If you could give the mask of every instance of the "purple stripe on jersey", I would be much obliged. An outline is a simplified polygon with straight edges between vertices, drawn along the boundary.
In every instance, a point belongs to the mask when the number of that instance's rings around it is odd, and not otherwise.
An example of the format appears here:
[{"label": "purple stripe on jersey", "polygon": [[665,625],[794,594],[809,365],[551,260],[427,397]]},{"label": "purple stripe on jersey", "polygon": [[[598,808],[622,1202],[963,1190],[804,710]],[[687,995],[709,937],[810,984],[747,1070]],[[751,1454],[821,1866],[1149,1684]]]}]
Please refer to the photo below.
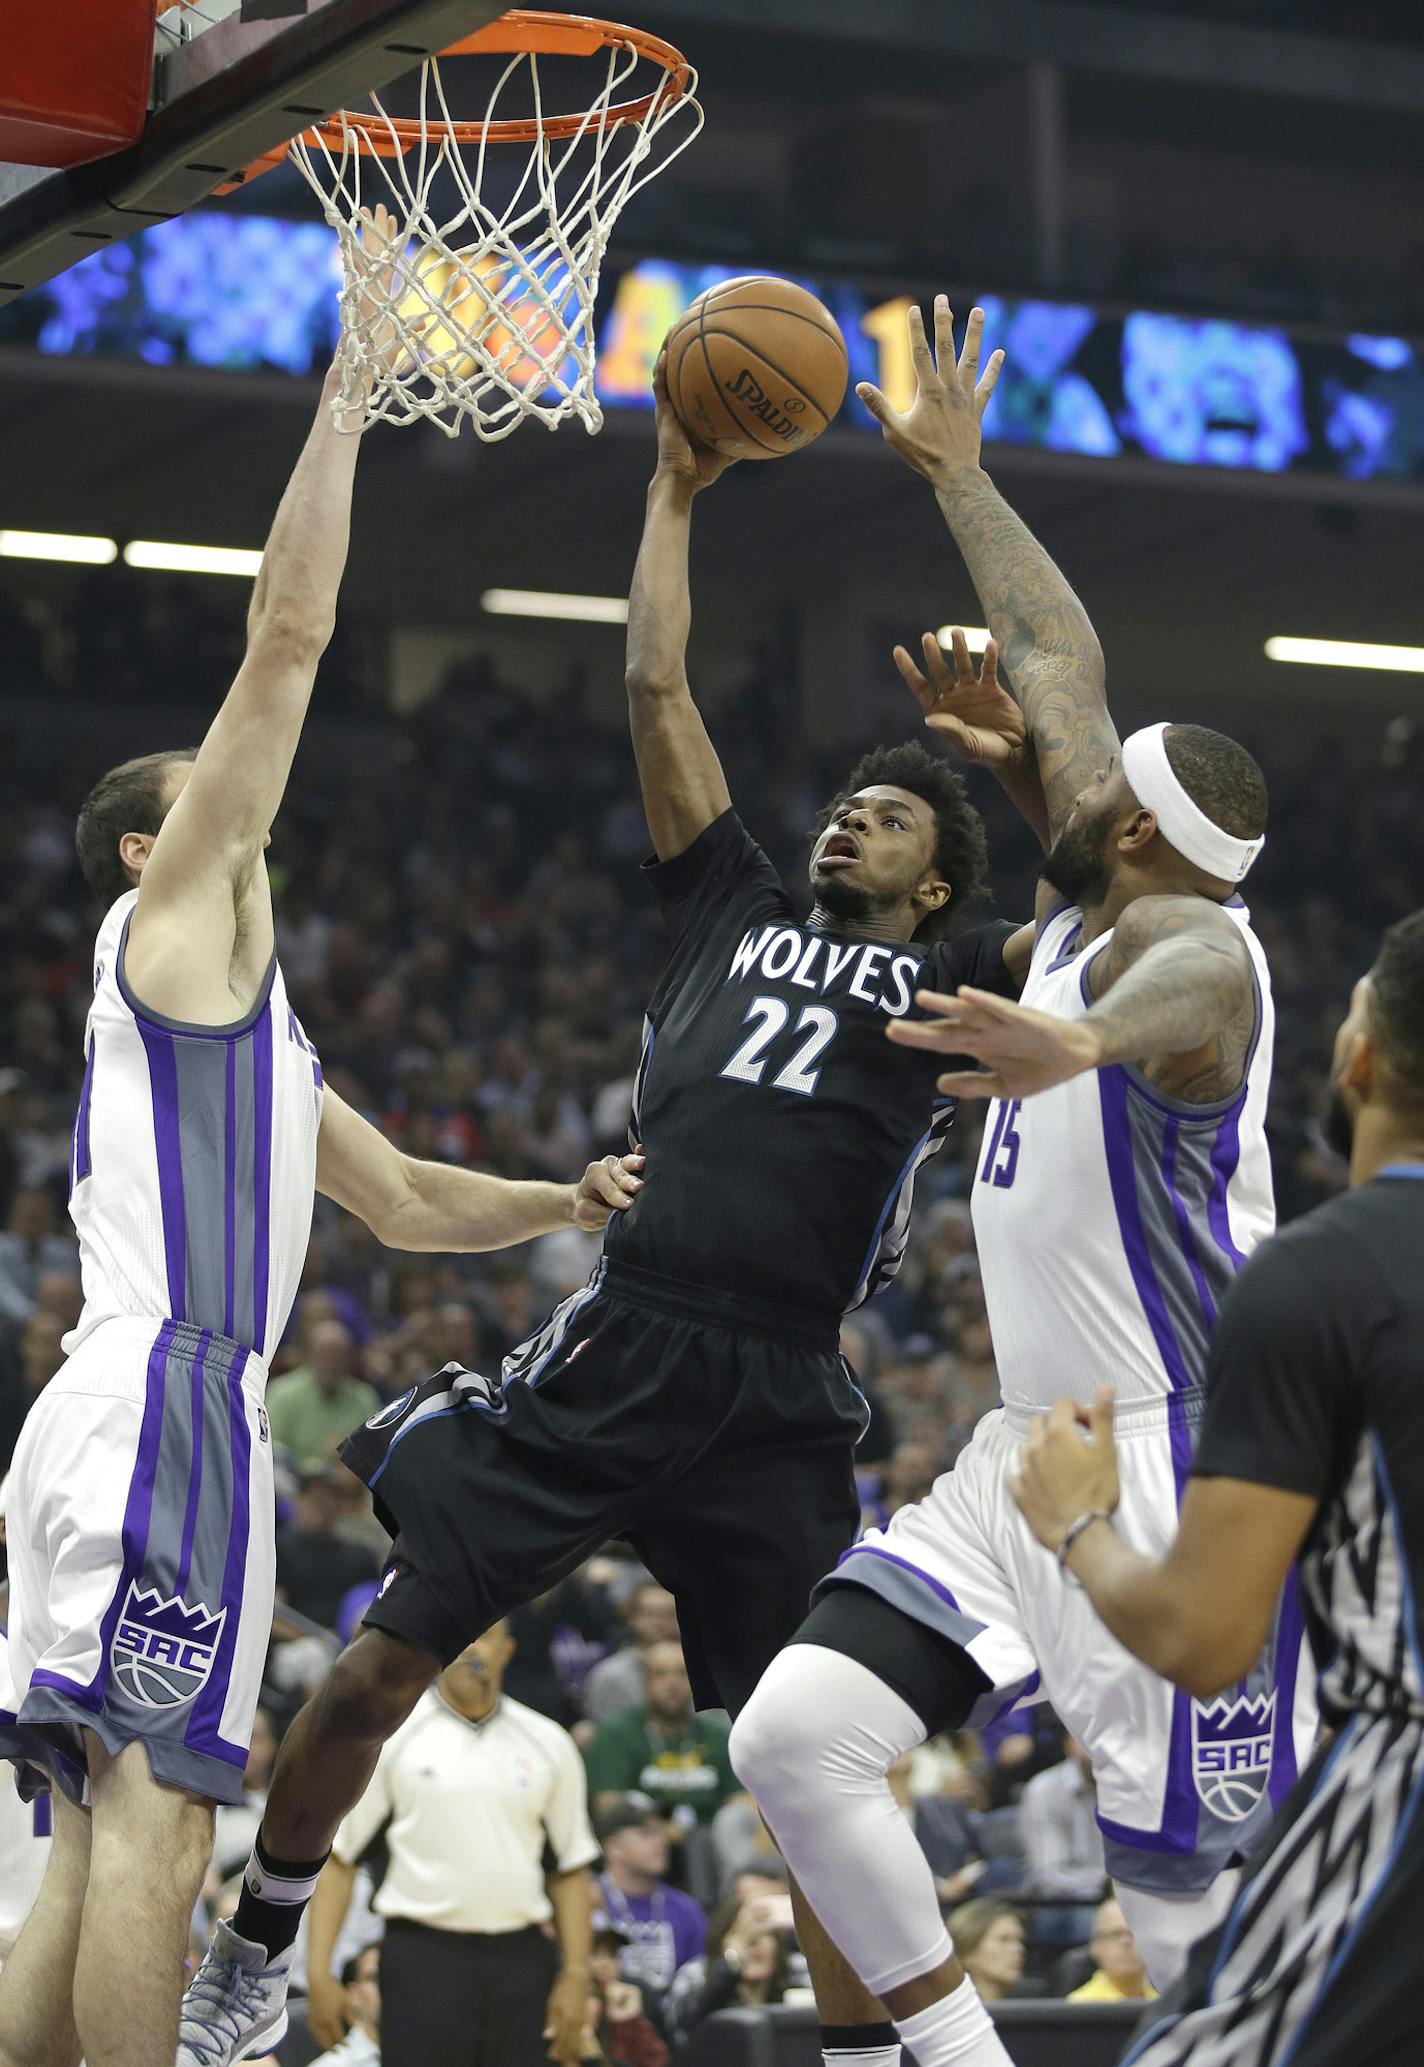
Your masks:
[{"label": "purple stripe on jersey", "polygon": [[958,1615],[982,1628],[977,1617],[967,1615],[948,1588],[932,1576],[906,1559],[880,1547],[863,1543],[859,1543],[850,1547],[837,1561],[838,1571],[853,1556],[868,1556],[876,1558],[905,1570],[926,1586]]},{"label": "purple stripe on jersey", "polygon": [[224,1144],[224,1319],[223,1331],[231,1340],[234,1336],[236,1229],[236,1043],[229,1043],[226,1052]]},{"label": "purple stripe on jersey", "polygon": [[1173,1466],[1177,1504],[1179,1508],[1191,1473],[1194,1456],[1194,1448],[1185,1395],[1180,1392],[1168,1396],[1167,1411],[1170,1450]]},{"label": "purple stripe on jersey", "polygon": [[95,1042],[92,1035],[88,1047],[74,1134],[72,1164],[71,1190],[91,1174],[90,1131],[90,1114],[95,1052]]},{"label": "purple stripe on jersey", "polygon": [[253,1104],[253,1236],[252,1345],[259,1354],[265,1354],[268,1310],[273,1086],[273,1046],[270,1010],[257,1021],[252,1036]]},{"label": "purple stripe on jersey", "polygon": [[186,1320],[186,1236],[176,1055],[172,1036],[140,1020],[136,1020],[148,1060],[167,1281],[171,1318]]},{"label": "purple stripe on jersey", "polygon": [[1211,1155],[1214,1183],[1208,1203],[1208,1223],[1218,1246],[1239,1272],[1247,1260],[1232,1239],[1229,1216],[1228,1191],[1240,1159],[1239,1121],[1241,1112],[1239,1106],[1222,1121]]},{"label": "purple stripe on jersey", "polygon": [[142,1573],[146,1557],[152,1502],[161,1442],[167,1360],[173,1337],[173,1322],[166,1319],[158,1330],[147,1364],[145,1402],[136,1457],[130,1480],[121,1535],[123,1558],[116,1587],[99,1629],[99,1664],[87,1690],[64,1688],[96,1709],[102,1705],[107,1682],[110,1647],[130,1582]]},{"label": "purple stripe on jersey", "polygon": [[1217,1308],[1199,1261],[1187,1207],[1178,1190],[1176,1182],[1177,1151],[1181,1122],[1179,1118],[1169,1118],[1164,1126],[1161,1168],[1182,1247],[1197,1293],[1207,1331],[1214,1329],[1217,1317]]},{"label": "purple stripe on jersey", "polygon": [[196,1702],[184,1739],[186,1745],[214,1756],[231,1758],[232,1750],[221,1737],[221,1721],[227,1695],[242,1610],[250,1522],[249,1503],[251,1441],[246,1414],[246,1400],[242,1381],[248,1358],[239,1353],[227,1373],[231,1462],[232,1508],[220,1603],[225,1615],[210,1676]]},{"label": "purple stripe on jersey", "polygon": [[1121,1236],[1134,1285],[1173,1389],[1187,1389],[1194,1382],[1182,1355],[1153,1266],[1138,1199],[1128,1099],[1128,1080],[1122,1068],[1114,1066],[1097,1071],[1108,1173]]},{"label": "purple stripe on jersey", "polygon": [[1303,1621],[1300,1598],[1298,1568],[1293,1565],[1284,1584],[1278,1615],[1275,1639],[1274,1677],[1277,1697],[1268,1788],[1272,1806],[1277,1808],[1298,1777],[1294,1732],[1294,1709],[1297,1679],[1303,1641]]},{"label": "purple stripe on jersey", "polygon": [[191,1455],[187,1499],[178,1570],[173,1591],[178,1595],[183,1596],[190,1569],[203,1462],[205,1370],[207,1354],[212,1342],[211,1331],[204,1330],[200,1333],[191,1361],[190,1384],[191,1418]]}]

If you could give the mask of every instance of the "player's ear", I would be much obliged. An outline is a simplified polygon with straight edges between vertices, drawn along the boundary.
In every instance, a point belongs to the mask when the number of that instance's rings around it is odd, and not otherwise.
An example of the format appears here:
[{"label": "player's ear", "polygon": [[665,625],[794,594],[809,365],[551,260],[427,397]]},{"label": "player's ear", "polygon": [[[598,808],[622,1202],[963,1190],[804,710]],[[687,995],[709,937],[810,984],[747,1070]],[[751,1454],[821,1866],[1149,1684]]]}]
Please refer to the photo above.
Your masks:
[{"label": "player's ear", "polygon": [[129,832],[121,836],[118,845],[119,859],[129,872],[136,875],[140,873],[153,847],[153,835]]},{"label": "player's ear", "polygon": [[1155,813],[1138,805],[1117,835],[1117,846],[1120,852],[1134,855],[1139,854],[1159,829]]},{"label": "player's ear", "polygon": [[922,878],[913,895],[913,901],[927,914],[942,909],[952,894],[952,886],[932,873]]},{"label": "player's ear", "polygon": [[1363,1098],[1368,1099],[1375,1083],[1378,1064],[1378,1054],[1374,1043],[1367,1030],[1361,1029],[1354,1034],[1349,1043],[1337,1080],[1341,1087],[1355,1092]]}]

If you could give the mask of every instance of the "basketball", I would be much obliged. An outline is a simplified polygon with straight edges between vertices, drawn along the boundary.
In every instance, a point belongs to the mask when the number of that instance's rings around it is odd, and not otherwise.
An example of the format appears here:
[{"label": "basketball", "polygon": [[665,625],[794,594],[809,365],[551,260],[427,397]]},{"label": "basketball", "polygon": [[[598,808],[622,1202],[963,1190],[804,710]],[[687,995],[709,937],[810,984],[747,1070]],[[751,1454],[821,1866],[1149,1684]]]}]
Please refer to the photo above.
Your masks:
[{"label": "basketball", "polygon": [[732,458],[771,459],[802,450],[822,434],[841,406],[849,374],[846,346],[833,316],[813,294],[793,282],[770,276],[744,276],[721,283],[699,296],[667,335],[667,379],[670,399],[685,428],[699,441]]}]

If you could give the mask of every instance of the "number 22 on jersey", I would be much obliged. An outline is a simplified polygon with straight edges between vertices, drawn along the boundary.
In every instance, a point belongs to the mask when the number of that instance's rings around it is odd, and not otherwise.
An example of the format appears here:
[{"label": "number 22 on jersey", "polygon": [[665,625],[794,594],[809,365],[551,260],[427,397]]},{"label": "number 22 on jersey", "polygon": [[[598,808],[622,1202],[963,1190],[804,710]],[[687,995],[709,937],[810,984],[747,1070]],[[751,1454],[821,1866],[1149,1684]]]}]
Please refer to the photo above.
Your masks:
[{"label": "number 22 on jersey", "polygon": [[1011,1188],[1017,1171],[1021,1140],[1016,1123],[1022,1107],[1021,1099],[996,1102],[992,1125],[987,1131],[987,1145],[980,1172],[980,1183],[990,1183],[999,1188]]},{"label": "number 22 on jersey", "polygon": [[[820,1073],[819,1058],[834,1036],[839,1024],[837,1013],[823,1006],[807,1006],[802,1010],[793,1032],[798,1044],[770,1079],[771,1087],[808,1096],[815,1092]],[[768,1051],[791,1019],[791,1007],[776,996],[754,997],[745,1016],[751,1031],[719,1074],[724,1077],[752,1084],[762,1084],[769,1060]]]}]

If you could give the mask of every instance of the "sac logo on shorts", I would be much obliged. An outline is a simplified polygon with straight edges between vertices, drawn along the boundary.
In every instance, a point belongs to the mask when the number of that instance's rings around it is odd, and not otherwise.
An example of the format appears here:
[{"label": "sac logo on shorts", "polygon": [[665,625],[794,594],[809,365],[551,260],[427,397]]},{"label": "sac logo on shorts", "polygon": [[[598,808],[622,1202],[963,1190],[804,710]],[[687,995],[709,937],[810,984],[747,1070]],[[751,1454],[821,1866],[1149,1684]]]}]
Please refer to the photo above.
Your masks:
[{"label": "sac logo on shorts", "polygon": [[1210,1811],[1227,1821],[1244,1821],[1264,1798],[1271,1769],[1277,1693],[1273,1690],[1254,1697],[1238,1696],[1229,1702],[1224,1696],[1205,1704],[1194,1700],[1191,1705],[1193,1775],[1198,1795]]},{"label": "sac logo on shorts", "polygon": [[194,1699],[209,1679],[226,1616],[226,1607],[213,1614],[201,1606],[190,1607],[177,1597],[164,1599],[157,1590],[147,1591],[131,1581],[110,1650],[110,1658],[117,1683],[133,1700],[152,1708],[178,1707]]}]

